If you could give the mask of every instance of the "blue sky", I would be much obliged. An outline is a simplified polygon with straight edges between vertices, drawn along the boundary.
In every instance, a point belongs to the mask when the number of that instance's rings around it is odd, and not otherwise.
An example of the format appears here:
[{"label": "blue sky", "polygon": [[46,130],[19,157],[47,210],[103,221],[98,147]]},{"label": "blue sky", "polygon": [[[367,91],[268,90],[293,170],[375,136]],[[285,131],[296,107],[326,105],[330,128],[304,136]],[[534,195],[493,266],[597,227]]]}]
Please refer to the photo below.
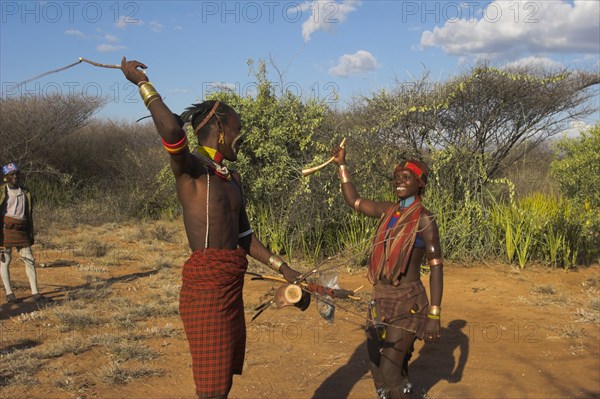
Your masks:
[{"label": "blue sky", "polygon": [[[57,92],[79,92],[90,95],[100,94],[108,97],[108,103],[98,115],[115,119],[134,120],[147,114],[134,86],[125,80],[120,71],[81,64],[18,87],[21,82],[50,70],[68,65],[83,57],[100,63],[117,64],[123,56],[147,63],[149,77],[174,112],[180,112],[191,103],[199,101],[219,85],[226,85],[242,94],[251,94],[255,83],[248,71],[247,59],[271,59],[284,74],[285,87],[307,98],[316,97],[342,108],[353,97],[393,86],[396,79],[407,81],[429,69],[433,78],[442,80],[459,73],[482,58],[499,67],[514,63],[530,63],[559,68],[563,67],[600,70],[600,0],[488,1],[380,1],[376,0],[268,1],[68,1],[23,2],[2,0],[0,4],[0,78],[3,96]],[[594,123],[600,117],[598,113],[582,124]],[[270,80],[280,81],[271,68]]]}]

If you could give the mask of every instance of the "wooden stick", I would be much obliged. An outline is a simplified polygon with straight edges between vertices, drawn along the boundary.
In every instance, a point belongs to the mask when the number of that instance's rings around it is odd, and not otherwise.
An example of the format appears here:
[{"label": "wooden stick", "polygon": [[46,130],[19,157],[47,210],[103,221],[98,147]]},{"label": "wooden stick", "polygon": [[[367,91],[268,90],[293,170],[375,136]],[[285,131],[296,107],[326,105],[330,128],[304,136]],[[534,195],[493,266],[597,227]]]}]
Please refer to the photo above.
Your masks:
[{"label": "wooden stick", "polygon": [[115,65],[98,63],[84,58],[79,56],[78,61],[63,67],[49,71],[26,80],[21,82],[17,86],[19,87],[27,83],[32,81],[37,80],[50,74],[56,73],[67,69],[84,62],[88,63],[94,66],[106,68],[116,69],[120,69],[122,67],[119,65]]},{"label": "wooden stick", "polygon": [[[289,283],[288,281],[283,278],[274,276],[262,275],[261,275],[257,273],[250,272],[246,272],[246,274],[248,274],[257,278],[267,280],[275,281],[280,282]],[[359,297],[348,295],[348,298],[355,300],[360,300],[361,298]],[[306,282],[301,282],[300,285],[305,288],[309,286]],[[364,286],[361,286],[352,292],[356,292]],[[329,288],[331,287],[326,287]]]},{"label": "wooden stick", "polygon": [[79,56],[79,61],[81,62],[85,62],[98,67],[108,68],[115,69],[121,69],[121,67],[120,65],[112,64],[105,64],[99,63],[80,57]]}]

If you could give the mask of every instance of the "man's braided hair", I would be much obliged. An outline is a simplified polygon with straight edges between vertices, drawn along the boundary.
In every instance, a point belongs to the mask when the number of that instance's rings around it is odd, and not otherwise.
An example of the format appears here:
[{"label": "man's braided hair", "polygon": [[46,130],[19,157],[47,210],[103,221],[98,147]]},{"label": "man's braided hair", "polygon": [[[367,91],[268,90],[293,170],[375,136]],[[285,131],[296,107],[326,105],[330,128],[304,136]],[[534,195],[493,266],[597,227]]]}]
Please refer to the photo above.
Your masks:
[{"label": "man's braided hair", "polygon": [[[204,120],[214,106],[216,102],[215,100],[210,100],[195,104],[186,108],[182,115],[176,116],[182,126],[186,123],[190,123],[194,131],[198,125]],[[215,115],[200,129],[200,133],[209,126],[218,122],[223,122],[228,113],[233,110],[230,106],[222,102],[218,105]]]}]

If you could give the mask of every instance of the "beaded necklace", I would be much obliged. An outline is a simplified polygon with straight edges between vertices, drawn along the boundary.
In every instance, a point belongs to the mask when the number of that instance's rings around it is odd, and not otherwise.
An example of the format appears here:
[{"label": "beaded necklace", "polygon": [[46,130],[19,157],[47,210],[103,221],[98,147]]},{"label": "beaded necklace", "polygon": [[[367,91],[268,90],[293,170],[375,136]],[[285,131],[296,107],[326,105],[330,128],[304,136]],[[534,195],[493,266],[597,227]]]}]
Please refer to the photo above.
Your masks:
[{"label": "beaded necklace", "polygon": [[399,200],[399,208],[394,214],[391,218],[389,222],[387,227],[388,229],[392,228],[400,217],[401,215],[401,211],[399,211],[408,207],[414,202],[416,197],[412,196],[407,198]]},{"label": "beaded necklace", "polygon": [[223,159],[223,155],[217,150],[209,147],[199,146],[196,151],[192,152],[192,155],[196,157],[203,165],[213,171],[215,175],[222,179],[227,181],[231,180],[231,174],[227,167],[221,164]]},{"label": "beaded necklace", "polygon": [[207,183],[206,210],[206,225],[205,244],[204,248],[208,249],[209,231],[210,222],[209,215],[210,182],[210,171],[212,170],[214,174],[223,180],[227,181],[231,180],[231,173],[225,166],[220,164],[223,159],[223,155],[217,150],[209,147],[199,146],[196,151],[192,152],[192,155],[196,157],[203,165],[206,169]]}]

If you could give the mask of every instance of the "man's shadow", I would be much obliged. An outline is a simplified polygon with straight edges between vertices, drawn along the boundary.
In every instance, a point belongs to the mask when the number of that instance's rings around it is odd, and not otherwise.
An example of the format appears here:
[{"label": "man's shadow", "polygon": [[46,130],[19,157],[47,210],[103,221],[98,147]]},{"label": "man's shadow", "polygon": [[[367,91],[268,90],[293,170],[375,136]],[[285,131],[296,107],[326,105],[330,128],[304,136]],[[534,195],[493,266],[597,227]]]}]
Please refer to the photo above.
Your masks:
[{"label": "man's shadow", "polygon": [[[417,358],[410,362],[409,367],[409,379],[413,385],[414,393],[423,392],[427,392],[440,381],[444,380],[450,383],[457,383],[461,381],[465,366],[468,359],[469,351],[469,338],[462,330],[468,323],[464,320],[458,319],[450,322],[446,328],[443,327],[441,332],[442,336],[439,343],[433,344],[425,344],[419,352]],[[458,361],[455,361],[454,352],[459,347]]]},{"label": "man's shadow", "polygon": [[[31,300],[31,295],[20,297],[16,303],[12,304],[4,303],[0,305],[0,320],[10,319],[12,317],[42,309],[48,306],[55,306],[60,304],[68,297],[69,293],[76,293],[77,291],[94,290],[94,287],[89,283],[85,283],[77,286],[59,285],[46,284],[47,286],[54,287],[54,291],[43,292],[39,292],[51,301],[41,304],[36,303]],[[148,270],[150,271],[138,272],[101,280],[99,280],[108,286],[117,283],[126,283],[141,278],[156,274],[159,270]]]},{"label": "man's shadow", "polygon": [[[462,330],[468,322],[459,319],[451,321],[446,328],[442,327],[442,337],[437,344],[425,344],[419,352],[418,357],[409,363],[409,380],[413,383],[414,393],[427,392],[441,380],[445,380],[452,384],[460,381],[468,358],[469,350],[469,338]],[[341,398],[347,398],[358,381],[364,378],[371,378],[368,365],[368,356],[365,342],[363,342],[356,349],[346,364],[338,369],[323,381],[313,394],[312,399]],[[458,361],[455,361],[454,352],[456,348],[460,349]]]}]

